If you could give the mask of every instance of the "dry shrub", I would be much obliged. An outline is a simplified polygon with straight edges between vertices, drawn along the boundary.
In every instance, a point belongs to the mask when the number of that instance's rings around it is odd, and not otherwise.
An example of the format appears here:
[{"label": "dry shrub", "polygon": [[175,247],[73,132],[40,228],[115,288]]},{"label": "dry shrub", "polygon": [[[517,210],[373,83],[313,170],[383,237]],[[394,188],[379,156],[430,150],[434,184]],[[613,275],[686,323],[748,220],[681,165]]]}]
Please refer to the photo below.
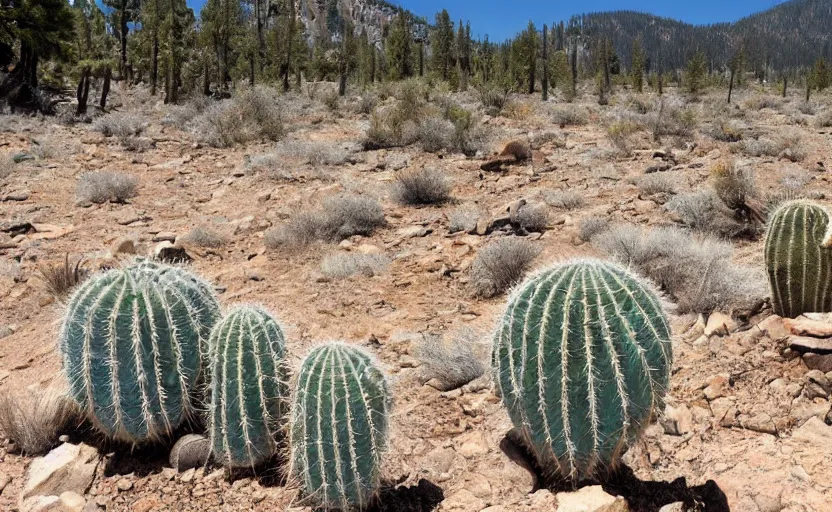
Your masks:
[{"label": "dry shrub", "polygon": [[650,120],[649,122],[654,140],[660,140],[662,136],[688,137],[692,135],[697,126],[698,122],[695,111],[691,108],[687,107],[684,102],[678,99],[662,99],[655,113],[650,115]]},{"label": "dry shrub", "polygon": [[362,142],[364,150],[372,150],[407,146],[414,143],[418,138],[418,125],[414,120],[406,118],[396,107],[382,112],[377,111],[372,114],[370,121],[370,126]]},{"label": "dry shrub", "polygon": [[210,228],[202,227],[195,227],[182,237],[183,242],[200,247],[207,248],[218,248],[224,246],[227,242],[227,238],[222,234]]},{"label": "dry shrub", "polygon": [[721,238],[733,238],[754,237],[758,232],[757,226],[737,220],[733,211],[724,204],[712,189],[698,192],[676,196],[666,204],[666,209],[677,212],[684,224],[694,230],[715,235]]},{"label": "dry shrub", "polygon": [[89,273],[86,269],[82,268],[84,262],[83,258],[78,258],[71,261],[68,253],[62,263],[42,265],[38,269],[39,277],[45,284],[47,291],[55,297],[61,299],[67,297],[74,288],[88,277]]},{"label": "dry shrub", "polygon": [[509,94],[507,90],[494,87],[484,86],[479,89],[479,99],[488,114],[492,116],[498,116],[509,103]]},{"label": "dry shrub", "polygon": [[191,122],[206,111],[214,102],[211,98],[202,94],[196,94],[183,103],[169,106],[169,111],[162,124],[171,124],[181,130],[185,130],[189,128]]},{"label": "dry shrub", "polygon": [[442,172],[427,168],[417,170],[401,172],[397,174],[393,194],[396,201],[405,205],[421,205],[440,204],[450,200],[451,185]]},{"label": "dry shrub", "polygon": [[582,107],[570,105],[565,105],[563,106],[558,106],[552,109],[552,120],[554,124],[558,125],[562,128],[569,126],[582,126],[588,124],[589,120],[589,113]]},{"label": "dry shrub", "polygon": [[5,391],[0,394],[0,430],[6,438],[12,441],[27,455],[42,455],[58,444],[58,439],[62,432],[77,420],[76,409],[67,396],[52,389],[38,389],[36,390],[25,390],[15,394]]},{"label": "dry shrub", "polygon": [[818,115],[816,123],[819,128],[832,128],[832,109],[827,109]]},{"label": "dry shrub", "polygon": [[349,156],[348,151],[341,147],[336,143],[320,141],[304,140],[296,140],[286,140],[279,143],[275,151],[276,161],[280,161],[285,157],[297,159],[314,166],[329,165],[340,165],[344,163]]},{"label": "dry shrub", "polygon": [[705,237],[696,237],[679,228],[660,228],[649,230],[629,225],[612,227],[604,236],[594,238],[593,243],[597,248],[652,280],[677,303],[680,313],[693,312],[707,314],[715,310],[749,310],[766,297],[768,292],[765,278],[761,270],[736,264],[731,261],[733,249],[732,244]]},{"label": "dry shrub", "polygon": [[455,128],[453,124],[447,120],[435,117],[430,117],[423,120],[420,124],[418,130],[417,137],[421,146],[424,151],[434,153],[446,149],[453,149],[454,145],[453,141]]},{"label": "dry shrub", "polygon": [[370,236],[377,227],[382,226],[386,223],[381,205],[376,200],[362,196],[344,194],[325,200],[319,211],[302,211],[292,217],[287,224],[272,229],[266,232],[264,239],[265,245],[271,249],[297,249],[307,246],[316,241],[338,242],[354,235]]},{"label": "dry shrub", "polygon": [[93,123],[92,128],[107,137],[113,136],[123,138],[140,135],[144,130],[146,125],[143,119],[135,115],[120,113],[110,113],[100,117]]},{"label": "dry shrub", "polygon": [[628,156],[632,154],[632,145],[633,147],[632,137],[642,128],[637,124],[630,121],[617,121],[608,125],[606,129],[606,134],[609,141],[616,150],[623,155]]},{"label": "dry shrub", "polygon": [[548,191],[544,191],[542,196],[545,203],[554,208],[561,210],[574,210],[584,206],[585,202],[584,198],[576,192],[569,190],[552,190]]},{"label": "dry shrub", "polygon": [[76,197],[79,203],[88,203],[101,204],[106,202],[125,203],[129,199],[137,195],[138,178],[127,173],[104,171],[97,171],[83,173],[79,179],[76,190]]},{"label": "dry shrub", "polygon": [[284,135],[282,102],[278,101],[279,94],[273,89],[261,86],[241,90],[234,98],[215,103],[206,108],[203,113],[194,119],[191,124],[191,131],[206,143],[216,147],[228,147],[256,140],[277,140]]},{"label": "dry shrub", "polygon": [[724,119],[720,120],[715,120],[706,132],[707,135],[720,142],[738,142],[742,140],[745,130],[745,126],[740,121],[731,119],[731,120]]},{"label": "dry shrub", "polygon": [[363,93],[359,99],[356,106],[357,113],[364,114],[368,115],[373,112],[378,104],[379,98],[375,95],[371,93]]},{"label": "dry shrub", "polygon": [[597,235],[605,232],[609,227],[609,219],[598,217],[589,217],[584,219],[580,222],[578,235],[580,239],[585,242],[589,242]]},{"label": "dry shrub", "polygon": [[765,109],[779,110],[783,104],[782,99],[770,96],[755,96],[745,101],[745,108],[758,111]]},{"label": "dry shrub", "polygon": [[419,378],[422,383],[434,380],[440,384],[439,389],[443,391],[450,391],[461,387],[482,376],[486,369],[479,354],[481,350],[479,341],[480,337],[475,331],[468,329],[463,329],[446,338],[440,335],[423,334],[420,342],[415,343],[413,349],[415,357],[422,362]]},{"label": "dry shrub", "polygon": [[718,162],[711,171],[711,177],[713,188],[718,198],[729,208],[733,210],[737,210],[746,206],[750,200],[756,196],[756,185],[753,171],[749,168],[745,167],[737,167],[733,163],[725,162]]},{"label": "dry shrub", "polygon": [[465,232],[473,232],[476,228],[479,220],[482,215],[481,209],[471,205],[467,205],[454,209],[448,216],[450,233]]},{"label": "dry shrub", "polygon": [[544,204],[536,203],[527,203],[518,208],[512,221],[528,232],[542,233],[548,228],[550,219],[548,208]]},{"label": "dry shrub", "polygon": [[780,180],[781,185],[788,190],[797,190],[801,189],[811,182],[813,178],[811,174],[802,169],[791,169],[784,172]]},{"label": "dry shrub", "polygon": [[659,194],[666,194],[673,195],[678,192],[678,185],[679,177],[671,173],[653,173],[639,178],[637,183],[640,194],[645,196],[649,196]]},{"label": "dry shrub", "polygon": [[340,253],[327,256],[321,263],[321,273],[325,276],[334,279],[344,279],[356,275],[361,275],[365,277],[371,277],[379,275],[386,269],[390,262],[389,258],[383,255],[373,254]]},{"label": "dry shrub", "polygon": [[540,250],[529,241],[516,238],[503,238],[489,243],[479,251],[471,267],[470,281],[473,291],[476,296],[487,298],[493,297],[502,293],[522,279]]}]

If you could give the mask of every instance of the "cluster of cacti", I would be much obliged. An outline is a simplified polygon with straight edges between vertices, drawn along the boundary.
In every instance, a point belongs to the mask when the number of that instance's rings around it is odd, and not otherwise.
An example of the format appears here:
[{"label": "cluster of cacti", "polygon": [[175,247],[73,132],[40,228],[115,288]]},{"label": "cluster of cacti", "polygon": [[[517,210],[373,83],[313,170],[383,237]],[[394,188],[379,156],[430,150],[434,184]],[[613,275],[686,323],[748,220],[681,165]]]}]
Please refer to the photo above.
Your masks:
[{"label": "cluster of cacti", "polygon": [[824,207],[808,200],[798,200],[785,203],[775,210],[770,220],[765,240],[765,257],[774,312],[782,317],[793,318],[807,312],[832,312],[832,255],[829,211]]},{"label": "cluster of cacti", "polygon": [[194,413],[194,393],[202,379],[204,350],[211,329],[219,317],[219,306],[209,285],[181,268],[140,260],[130,266],[98,274],[82,284],[70,299],[60,335],[60,347],[72,397],[98,428],[108,437],[135,443],[157,439],[171,433]]},{"label": "cluster of cacti", "polygon": [[289,373],[286,363],[286,349],[283,331],[273,317],[261,307],[241,306],[231,311],[215,327],[210,336],[210,370],[211,376],[210,393],[209,430],[213,455],[217,461],[228,467],[256,467],[276,453],[278,433],[288,408],[288,387]]},{"label": "cluster of cacti", "polygon": [[513,422],[543,467],[570,478],[588,478],[615,467],[626,450],[640,435],[661,405],[668,386],[672,355],[669,326],[657,296],[648,285],[619,265],[595,260],[577,260],[548,269],[530,278],[513,293],[495,335],[492,358],[497,388]]},{"label": "cluster of cacti", "polygon": [[332,343],[315,348],[303,361],[298,377],[292,412],[291,439],[292,446],[290,474],[299,481],[306,494],[322,507],[345,510],[362,509],[372,500],[379,488],[381,459],[387,443],[389,394],[384,376],[375,366],[370,356],[356,348],[339,343]]}]

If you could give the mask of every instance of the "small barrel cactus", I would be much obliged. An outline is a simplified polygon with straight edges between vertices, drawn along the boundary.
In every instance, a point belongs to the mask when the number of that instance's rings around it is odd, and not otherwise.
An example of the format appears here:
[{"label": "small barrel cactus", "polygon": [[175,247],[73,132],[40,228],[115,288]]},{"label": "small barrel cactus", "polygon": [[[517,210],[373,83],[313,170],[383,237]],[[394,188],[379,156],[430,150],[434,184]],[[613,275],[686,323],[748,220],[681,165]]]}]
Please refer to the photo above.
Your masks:
[{"label": "small barrel cactus", "polygon": [[71,396],[98,429],[110,438],[135,443],[151,441],[170,434],[194,413],[194,393],[203,377],[205,347],[211,329],[220,316],[219,305],[209,285],[181,268],[139,260],[130,266],[98,274],[80,285],[69,301],[60,336],[60,347]]},{"label": "small barrel cactus", "polygon": [[662,403],[668,387],[672,355],[669,326],[657,296],[648,285],[619,265],[590,259],[560,264],[531,277],[513,293],[495,334],[492,358],[496,386],[515,426],[544,469],[571,479],[589,478],[615,468],[624,452],[640,435]]},{"label": "small barrel cactus", "polygon": [[808,200],[795,200],[783,204],[773,212],[767,231],[765,245],[765,256],[774,312],[782,317],[793,318],[807,312],[832,312],[832,252],[830,248],[829,211],[824,207]]},{"label": "small barrel cactus", "polygon": [[331,343],[315,348],[303,361],[298,377],[292,411],[291,440],[291,475],[298,480],[307,495],[319,505],[327,509],[364,510],[379,489],[381,460],[387,442],[389,394],[384,376],[365,351],[340,343]]},{"label": "small barrel cactus", "polygon": [[214,327],[210,339],[211,396],[209,418],[209,429],[213,454],[217,461],[228,467],[256,467],[270,458],[277,451],[277,435],[285,418],[288,407],[288,384],[289,374],[286,358],[285,338],[282,329],[273,317],[261,307],[241,306],[227,313],[225,318]]}]

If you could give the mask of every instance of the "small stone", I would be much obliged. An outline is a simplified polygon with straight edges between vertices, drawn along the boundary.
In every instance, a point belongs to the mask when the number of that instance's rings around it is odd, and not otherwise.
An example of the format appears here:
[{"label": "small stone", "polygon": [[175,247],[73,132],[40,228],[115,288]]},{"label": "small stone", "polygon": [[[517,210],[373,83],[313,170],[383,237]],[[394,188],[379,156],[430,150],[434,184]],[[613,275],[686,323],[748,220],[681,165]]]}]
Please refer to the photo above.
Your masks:
[{"label": "small stone", "polygon": [[557,512],[627,512],[629,508],[626,501],[623,497],[617,497],[607,494],[600,485],[586,487],[574,492],[559,493],[556,495],[557,507]]},{"label": "small stone", "polygon": [[19,191],[14,191],[10,193],[3,197],[3,201],[9,201],[20,202],[28,200],[30,196],[30,191],[26,190],[21,190]]},{"label": "small stone", "polygon": [[819,398],[825,398],[829,397],[832,386],[829,380],[824,373],[819,370],[811,370],[806,375],[807,383],[803,390],[808,399]]},{"label": "small stone", "polygon": [[405,354],[405,355],[400,356],[399,361],[399,366],[402,368],[416,368],[422,365],[422,362],[418,359],[411,356]]},{"label": "small stone", "polygon": [[691,411],[685,404],[681,404],[677,407],[667,406],[664,417],[661,422],[665,432],[670,435],[681,436],[693,430],[693,420]]},{"label": "small stone", "polygon": [[718,312],[714,312],[709,317],[704,331],[704,335],[709,337],[714,335],[723,336],[735,331],[737,327],[737,322],[732,319],[731,316]]},{"label": "small stone", "polygon": [[84,497],[77,493],[72,491],[66,491],[59,495],[60,504],[64,508],[63,512],[83,512],[86,504]]},{"label": "small stone", "polygon": [[160,506],[161,502],[159,497],[150,495],[152,496],[146,496],[134,502],[130,508],[130,512],[148,512]]},{"label": "small stone", "polygon": [[710,378],[707,386],[704,390],[705,397],[710,401],[727,396],[730,385],[729,376],[722,374]]},{"label": "small stone", "polygon": [[469,434],[464,435],[459,438],[460,444],[456,450],[459,454],[468,459],[488,453],[489,449],[483,435],[479,433],[474,432]]},{"label": "small stone", "polygon": [[120,478],[116,483],[116,487],[121,491],[127,491],[133,488],[133,483],[130,479],[126,478]]},{"label": "small stone", "polygon": [[824,321],[811,319],[804,316],[793,319],[784,319],[784,326],[793,334],[799,336],[805,336],[819,338],[827,338],[832,337],[832,324]]},{"label": "small stone", "polygon": [[82,444],[77,445],[64,443],[44,456],[35,459],[28,468],[26,483],[24,487],[22,498],[40,495],[58,495],[65,491],[73,491],[83,495],[91,485],[99,460],[99,456],[95,448]]},{"label": "small stone", "polygon": [[787,329],[784,323],[784,320],[781,316],[773,315],[768,317],[758,324],[758,328],[765,332],[772,340],[786,339],[790,333],[789,329]]},{"label": "small stone", "polygon": [[0,339],[2,339],[12,335],[14,332],[10,327],[6,326],[0,326]]},{"label": "small stone", "polygon": [[659,512],[685,512],[685,507],[684,502],[675,502],[670,504],[665,505],[659,509]]},{"label": "small stone", "polygon": [[268,202],[271,198],[271,193],[270,191],[266,191],[257,195],[256,198],[257,202],[262,203]]},{"label": "small stone", "polygon": [[184,483],[189,483],[194,480],[195,470],[196,469],[192,468],[187,470],[181,474],[179,480]]},{"label": "small stone", "polygon": [[777,429],[774,422],[769,414],[764,413],[760,413],[742,422],[742,426],[747,429],[752,431],[774,435],[777,435]]},{"label": "small stone", "polygon": [[19,508],[20,512],[61,512],[60,497],[53,495],[46,496],[38,495],[23,499]]},{"label": "small stone", "polygon": [[171,232],[159,232],[153,237],[152,242],[162,242],[167,241],[173,243],[176,239],[176,234]]},{"label": "small stone", "polygon": [[2,492],[12,480],[10,476],[4,472],[0,472],[0,494],[2,494]]},{"label": "small stone", "polygon": [[561,509],[557,505],[557,498],[549,491],[544,489],[540,489],[530,496],[529,495],[529,500],[531,507],[531,509],[537,511],[550,510]]},{"label": "small stone", "polygon": [[156,245],[153,251],[154,258],[160,261],[171,263],[178,263],[189,262],[193,259],[184,248],[175,246],[171,241],[163,241]]},{"label": "small stone", "polygon": [[815,370],[819,370],[824,373],[832,372],[832,354],[823,355],[811,353],[807,353],[802,356],[802,359],[807,368]]}]

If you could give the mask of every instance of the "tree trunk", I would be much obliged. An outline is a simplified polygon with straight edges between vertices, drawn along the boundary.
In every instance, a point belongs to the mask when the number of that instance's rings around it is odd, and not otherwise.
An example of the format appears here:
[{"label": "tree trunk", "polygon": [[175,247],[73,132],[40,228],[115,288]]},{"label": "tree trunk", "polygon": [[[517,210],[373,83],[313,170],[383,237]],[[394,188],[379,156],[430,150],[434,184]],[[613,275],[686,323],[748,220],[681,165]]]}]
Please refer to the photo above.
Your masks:
[{"label": "tree trunk", "polygon": [[731,104],[733,90],[734,86],[735,76],[735,70],[731,68],[730,75],[729,87],[728,96],[728,104]]},{"label": "tree trunk", "polygon": [[661,96],[663,95],[663,73],[659,72],[657,76],[658,95]]},{"label": "tree trunk", "polygon": [[204,65],[203,80],[203,94],[206,96],[210,96],[211,92],[210,87],[210,71],[208,62],[206,61]]},{"label": "tree trunk", "polygon": [[578,79],[577,64],[577,46],[578,42],[577,39],[573,42],[572,51],[571,62],[572,86],[571,93],[574,98],[577,94],[577,83]]},{"label": "tree trunk", "polygon": [[547,27],[544,23],[543,30],[543,68],[542,91],[542,101],[548,101],[549,91],[549,65],[548,54]]},{"label": "tree trunk", "polygon": [[76,110],[76,116],[81,116],[87,112],[87,106],[89,89],[90,71],[90,67],[85,67],[82,71],[81,77],[79,81],[76,93],[76,96],[78,104]]},{"label": "tree trunk", "polygon": [[111,80],[111,76],[112,72],[110,67],[108,66],[105,71],[99,105],[100,108],[103,112],[106,108],[106,104],[108,95],[110,90]]},{"label": "tree trunk", "polygon": [[255,57],[254,53],[252,53],[249,60],[250,62],[249,70],[250,78],[250,85],[253,87],[255,84]]},{"label": "tree trunk", "polygon": [[264,71],[266,56],[266,48],[263,30],[263,17],[261,12],[262,10],[261,4],[263,0],[255,0],[255,7],[256,25],[258,45],[259,69],[261,73]]},{"label": "tree trunk", "polygon": [[370,78],[370,84],[374,84],[376,79],[376,50],[374,46],[371,46],[371,55]]},{"label": "tree trunk", "polygon": [[419,49],[419,76],[422,77],[424,76],[424,42],[420,40]]},{"label": "tree trunk", "polygon": [[811,87],[811,81],[810,77],[807,76],[806,83],[806,88],[805,101],[808,103],[810,101]]},{"label": "tree trunk", "polygon": [[784,74],[783,81],[783,88],[782,97],[785,98],[787,97],[788,77],[785,75]]},{"label": "tree trunk", "polygon": [[158,68],[159,43],[158,38],[158,30],[154,28],[152,42],[151,65],[151,95],[155,96],[157,92]]},{"label": "tree trunk", "polygon": [[123,80],[127,75],[127,38],[129,27],[128,28],[127,9],[127,0],[122,0],[121,4],[119,21],[120,29],[120,55],[121,59],[120,74]]},{"label": "tree trunk", "polygon": [[296,12],[294,0],[289,0],[290,8],[290,18],[288,24],[287,37],[286,52],[284,66],[283,87],[284,91],[289,91],[290,87],[289,80],[289,75],[291,66],[293,45],[294,44],[295,34]]}]

